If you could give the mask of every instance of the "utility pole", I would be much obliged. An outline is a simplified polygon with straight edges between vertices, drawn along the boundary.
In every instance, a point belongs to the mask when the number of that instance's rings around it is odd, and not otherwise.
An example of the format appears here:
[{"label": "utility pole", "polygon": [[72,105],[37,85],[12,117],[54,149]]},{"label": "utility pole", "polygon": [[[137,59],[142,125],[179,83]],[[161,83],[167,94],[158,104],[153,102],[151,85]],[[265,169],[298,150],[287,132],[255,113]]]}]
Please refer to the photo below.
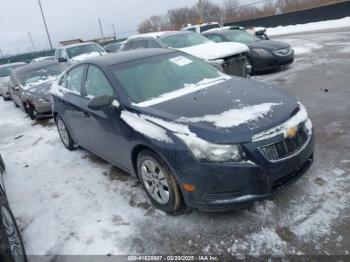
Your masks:
[{"label": "utility pole", "polygon": [[36,51],[34,43],[30,32],[28,32],[28,34],[33,50],[34,51]]},{"label": "utility pole", "polygon": [[104,34],[103,33],[101,20],[102,19],[98,18],[99,25],[101,34],[101,37],[104,38]]},{"label": "utility pole", "polygon": [[1,49],[0,48],[0,52],[1,58],[3,55],[3,53]]},{"label": "utility pole", "polygon": [[116,25],[112,24],[113,33],[115,38],[116,38],[116,33],[115,26]]},{"label": "utility pole", "polygon": [[39,5],[41,12],[42,16],[46,31],[48,39],[50,44],[50,48],[53,49],[53,48],[50,36],[47,25],[45,17],[43,11],[41,3],[41,0],[38,0]]}]

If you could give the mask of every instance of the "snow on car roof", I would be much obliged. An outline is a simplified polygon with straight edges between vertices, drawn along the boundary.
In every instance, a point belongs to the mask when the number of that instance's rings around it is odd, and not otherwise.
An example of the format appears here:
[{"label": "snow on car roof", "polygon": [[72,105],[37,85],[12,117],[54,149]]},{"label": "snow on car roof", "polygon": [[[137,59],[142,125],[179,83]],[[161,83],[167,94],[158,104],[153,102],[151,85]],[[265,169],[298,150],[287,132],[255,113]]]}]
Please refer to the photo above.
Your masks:
[{"label": "snow on car roof", "polygon": [[1,65],[0,64],[0,68],[4,68],[12,66],[23,65],[27,64],[24,62],[16,62],[14,63],[9,63]]},{"label": "snow on car roof", "polygon": [[165,34],[175,32],[177,31],[162,31],[160,32],[154,32],[142,34],[134,35],[129,37],[128,39],[143,38],[151,38],[149,37],[155,38],[159,38]]}]

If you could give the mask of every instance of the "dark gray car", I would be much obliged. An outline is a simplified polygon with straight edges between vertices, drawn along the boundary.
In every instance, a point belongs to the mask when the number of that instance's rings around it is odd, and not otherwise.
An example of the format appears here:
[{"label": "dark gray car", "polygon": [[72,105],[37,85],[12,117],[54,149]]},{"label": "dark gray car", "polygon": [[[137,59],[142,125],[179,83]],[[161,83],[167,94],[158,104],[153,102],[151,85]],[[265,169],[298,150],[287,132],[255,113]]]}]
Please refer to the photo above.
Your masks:
[{"label": "dark gray car", "polygon": [[249,33],[242,30],[235,30],[219,29],[217,30],[211,30],[203,33],[206,37],[215,42],[234,42],[243,43],[249,46],[250,52],[247,56],[252,67],[253,72],[257,72],[266,71],[277,69],[288,65],[294,62],[294,51],[289,44],[283,42],[277,41],[267,40],[263,40]]},{"label": "dark gray car", "polygon": [[65,63],[59,63],[55,61],[40,62],[42,63],[31,64],[12,71],[11,78],[12,85],[10,91],[14,103],[22,109],[33,119],[51,116],[51,97],[49,93],[52,83],[57,80],[58,76],[69,66]]}]

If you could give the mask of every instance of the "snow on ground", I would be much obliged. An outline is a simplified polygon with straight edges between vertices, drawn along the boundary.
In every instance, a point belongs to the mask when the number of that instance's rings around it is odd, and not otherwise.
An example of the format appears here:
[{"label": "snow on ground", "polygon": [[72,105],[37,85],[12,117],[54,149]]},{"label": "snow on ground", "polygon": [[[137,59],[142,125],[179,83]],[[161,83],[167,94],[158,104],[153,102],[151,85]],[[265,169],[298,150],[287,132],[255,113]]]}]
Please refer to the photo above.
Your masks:
[{"label": "snow on ground", "polygon": [[269,36],[292,34],[300,33],[313,31],[331,29],[335,29],[347,27],[350,27],[350,17],[345,17],[345,18],[334,20],[322,21],[318,22],[314,22],[303,24],[284,26],[280,26],[273,28],[267,28],[267,31],[266,31]]}]

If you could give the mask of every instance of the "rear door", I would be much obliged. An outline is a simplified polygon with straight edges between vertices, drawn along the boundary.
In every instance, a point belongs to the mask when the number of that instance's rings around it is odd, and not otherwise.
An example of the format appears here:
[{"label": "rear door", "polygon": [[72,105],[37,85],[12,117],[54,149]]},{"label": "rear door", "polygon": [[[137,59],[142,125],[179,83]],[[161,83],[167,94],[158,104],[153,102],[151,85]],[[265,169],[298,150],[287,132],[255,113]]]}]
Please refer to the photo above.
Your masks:
[{"label": "rear door", "polygon": [[88,69],[87,74],[84,92],[85,98],[82,106],[85,115],[84,122],[84,127],[92,149],[96,153],[125,169],[128,158],[128,154],[125,153],[128,147],[128,130],[120,116],[120,111],[113,107],[105,110],[95,111],[88,108],[88,104],[92,98],[104,95],[113,96],[117,101],[116,93],[111,83],[101,69],[95,65],[90,64]]},{"label": "rear door", "polygon": [[68,72],[65,75],[61,80],[58,87],[64,90],[64,97],[58,100],[60,109],[61,109],[59,113],[63,120],[67,126],[72,136],[74,141],[82,146],[86,146],[87,140],[84,130],[84,126],[82,126],[84,117],[84,114],[81,108],[82,100],[83,98],[81,94],[82,90],[82,87],[85,77],[87,65],[80,65],[73,68]]}]

